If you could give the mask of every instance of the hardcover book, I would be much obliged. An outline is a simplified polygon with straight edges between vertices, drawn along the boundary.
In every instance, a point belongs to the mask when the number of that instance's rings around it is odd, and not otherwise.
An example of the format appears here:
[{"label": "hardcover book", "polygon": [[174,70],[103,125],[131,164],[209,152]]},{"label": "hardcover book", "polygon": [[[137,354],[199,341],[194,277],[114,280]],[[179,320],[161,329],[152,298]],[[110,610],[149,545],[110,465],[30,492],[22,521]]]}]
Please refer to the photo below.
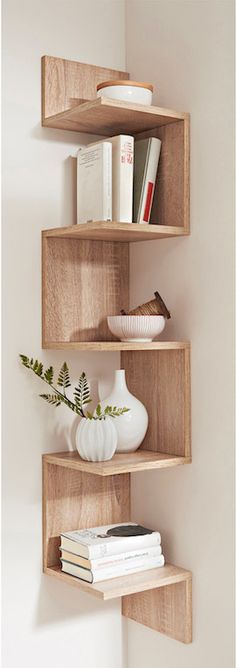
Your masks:
[{"label": "hardcover book", "polygon": [[134,222],[139,223],[149,223],[150,219],[152,205],[159,159],[161,147],[161,141],[156,138],[153,137],[135,141],[134,154]]}]

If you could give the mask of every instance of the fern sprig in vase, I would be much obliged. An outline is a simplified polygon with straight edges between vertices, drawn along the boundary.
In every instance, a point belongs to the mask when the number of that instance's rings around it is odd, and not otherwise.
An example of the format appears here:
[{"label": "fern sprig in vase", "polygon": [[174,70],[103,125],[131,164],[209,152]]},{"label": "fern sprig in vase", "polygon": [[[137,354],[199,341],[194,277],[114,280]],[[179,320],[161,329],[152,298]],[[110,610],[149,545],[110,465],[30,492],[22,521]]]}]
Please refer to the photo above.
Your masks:
[{"label": "fern sprig in vase", "polygon": [[64,362],[60,370],[56,383],[54,380],[54,369],[50,365],[45,371],[42,363],[38,361],[21,354],[20,357],[22,364],[51,387],[51,394],[46,393],[38,395],[43,399],[56,408],[63,404],[65,405],[77,415],[82,418],[76,432],[76,446],[79,453],[82,458],[89,461],[104,461],[111,458],[116,450],[117,442],[117,432],[113,424],[113,419],[119,417],[130,410],[129,408],[106,405],[103,409],[99,401],[93,414],[85,408],[92,400],[90,394],[90,387],[85,372],[81,374],[73,392],[74,401],[67,396],[66,390],[71,386],[68,364]]}]

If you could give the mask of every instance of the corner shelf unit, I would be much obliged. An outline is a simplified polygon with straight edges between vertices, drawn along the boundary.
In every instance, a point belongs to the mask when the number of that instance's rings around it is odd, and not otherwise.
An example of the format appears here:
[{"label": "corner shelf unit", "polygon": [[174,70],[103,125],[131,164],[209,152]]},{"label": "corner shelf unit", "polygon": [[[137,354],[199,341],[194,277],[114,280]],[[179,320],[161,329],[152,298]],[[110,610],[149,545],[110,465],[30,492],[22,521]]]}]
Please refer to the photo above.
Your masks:
[{"label": "corner shelf unit", "polygon": [[[190,344],[186,342],[155,341],[150,343],[133,343],[117,341],[108,330],[105,316],[116,314],[123,308],[129,309],[129,251],[131,242],[189,235],[189,114],[164,109],[120,102],[104,98],[96,99],[96,84],[109,79],[129,78],[126,73],[45,56],[42,60],[42,123],[44,127],[110,136],[120,133],[130,133],[140,137],[155,136],[162,140],[162,148],[158,177],[158,193],[150,225],[124,224],[117,222],[101,222],[44,230],[42,236],[42,348],[74,351],[119,351],[121,367],[125,369],[129,390],[146,405],[149,416],[149,426],[145,439],[137,452],[130,455],[117,454],[108,462],[95,463],[83,461],[77,453],[69,452],[43,455],[43,512],[44,572],[104,600],[122,597],[122,614],[185,643],[191,642],[191,572],[169,564],[161,568],[91,585],[60,571],[59,548],[60,534],[66,531],[98,525],[125,522],[132,520],[130,505],[130,485],[131,473],[191,463],[190,418]],[[86,295],[81,288],[86,284]]]}]

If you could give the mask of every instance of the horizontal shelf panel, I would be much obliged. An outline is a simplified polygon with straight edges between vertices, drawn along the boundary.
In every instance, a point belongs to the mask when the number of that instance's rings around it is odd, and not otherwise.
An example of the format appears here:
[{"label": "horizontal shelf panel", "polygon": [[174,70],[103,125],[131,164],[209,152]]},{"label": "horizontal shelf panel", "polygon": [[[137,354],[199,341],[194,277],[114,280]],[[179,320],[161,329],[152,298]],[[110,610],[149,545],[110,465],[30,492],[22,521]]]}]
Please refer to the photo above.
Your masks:
[{"label": "horizontal shelf panel", "polygon": [[94,584],[87,583],[75,577],[61,571],[60,566],[45,569],[46,574],[56,577],[60,580],[77,587],[81,590],[91,594],[94,596],[103,600],[108,600],[148,590],[178,583],[191,579],[191,572],[167,563],[164,567],[158,568],[143,572],[120,577]]},{"label": "horizontal shelf panel", "polygon": [[190,348],[190,342],[183,342],[155,341],[147,343],[112,341],[95,341],[87,342],[65,341],[44,341],[41,348],[46,349],[70,350],[81,351],[98,351],[111,352],[122,351],[161,350],[178,350]]},{"label": "horizontal shelf panel", "polygon": [[166,226],[162,225],[112,222],[97,221],[89,223],[74,225],[72,226],[43,230],[43,237],[50,237],[99,240],[109,241],[132,242],[144,241],[179,236],[185,236],[188,234],[184,227]]},{"label": "horizontal shelf panel", "polygon": [[123,454],[115,454],[111,460],[100,462],[91,462],[81,459],[78,453],[73,451],[62,452],[43,455],[43,457],[47,462],[55,465],[77,470],[101,476],[106,476],[150,470],[176,466],[191,463],[191,457],[187,457],[172,455],[145,450],[137,450],[136,452]]},{"label": "horizontal shelf panel", "polygon": [[59,129],[68,130],[99,135],[114,135],[122,133],[129,133],[133,134],[153,129],[159,126],[161,126],[188,118],[189,114],[175,111],[154,106],[148,106],[115,100],[103,97],[86,102],[81,102],[69,109],[56,115],[45,118],[43,122],[43,126]]}]

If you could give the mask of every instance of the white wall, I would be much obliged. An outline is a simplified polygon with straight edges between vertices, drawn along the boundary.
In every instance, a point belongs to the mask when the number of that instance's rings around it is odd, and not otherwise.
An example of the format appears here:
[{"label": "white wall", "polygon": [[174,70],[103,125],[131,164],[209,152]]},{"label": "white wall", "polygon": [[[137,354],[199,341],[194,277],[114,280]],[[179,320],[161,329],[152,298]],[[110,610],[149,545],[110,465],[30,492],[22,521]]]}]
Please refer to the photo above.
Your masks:
[{"label": "white wall", "polygon": [[42,228],[73,224],[72,187],[73,180],[68,157],[85,138],[73,133],[42,129],[40,125],[41,80],[40,59],[43,53],[119,69],[125,66],[124,0],[6,0],[3,4],[3,69],[4,85],[3,116],[4,207],[3,212],[3,302],[4,375],[3,488],[4,534],[3,538],[5,598],[4,609],[4,639],[3,668],[22,668],[75,665],[88,667],[119,668],[123,667],[120,605],[116,602],[103,604],[41,574],[41,453],[66,449],[73,420],[66,408],[56,412],[36,397],[44,386],[19,365],[18,353],[23,352],[53,363],[58,368],[66,356],[74,378],[84,369],[90,375],[97,375],[109,382],[109,369],[118,367],[117,355],[92,354],[84,355],[41,351],[41,304],[40,233]]},{"label": "white wall", "polygon": [[132,245],[132,305],[150,298],[154,289],[158,289],[172,311],[172,320],[166,328],[166,337],[191,339],[192,345],[192,409],[193,463],[189,466],[165,471],[137,474],[133,484],[133,507],[136,519],[162,530],[167,558],[193,571],[194,640],[192,645],[185,646],[133,622],[129,621],[129,668],[153,668],[157,666],[170,668],[233,668],[233,458],[233,271],[233,3],[228,1],[194,0],[127,0],[127,68],[132,78],[154,82],[157,90],[154,100],[157,105],[191,112],[191,238]]},{"label": "white wall", "polygon": [[[172,320],[166,331],[167,338],[190,338],[192,343],[193,437],[193,465],[173,470],[137,474],[133,486],[133,518],[160,528],[163,534],[166,557],[194,572],[194,643],[186,647],[129,621],[129,668],[154,668],[157,664],[169,668],[232,668],[232,479],[233,457],[232,432],[232,191],[232,130],[233,6],[231,2],[178,0],[127,0],[127,65],[132,77],[153,81],[158,89],[155,101],[161,105],[190,111],[192,119],[191,212],[192,233],[190,238],[133,245],[132,254],[132,304],[148,299],[155,287],[160,290],[172,312]],[[73,418],[63,409],[56,413],[37,398],[42,386],[19,365],[17,358],[19,351],[35,355],[58,366],[64,361],[65,353],[41,351],[40,258],[40,232],[42,228],[73,223],[72,176],[68,156],[83,139],[76,134],[40,129],[40,56],[45,53],[116,68],[125,68],[125,28],[123,0],[20,0],[6,0],[3,6],[4,58],[3,154],[4,160],[3,258],[4,400],[3,466],[5,583],[4,629],[4,668],[39,668],[50,665],[62,668],[69,662],[87,668],[125,668],[126,662],[122,654],[122,629],[119,603],[100,603],[68,586],[41,576],[41,452],[64,450],[69,442]],[[74,378],[84,369],[90,374],[100,376],[108,385],[111,371],[119,362],[114,354],[66,354]]]}]

